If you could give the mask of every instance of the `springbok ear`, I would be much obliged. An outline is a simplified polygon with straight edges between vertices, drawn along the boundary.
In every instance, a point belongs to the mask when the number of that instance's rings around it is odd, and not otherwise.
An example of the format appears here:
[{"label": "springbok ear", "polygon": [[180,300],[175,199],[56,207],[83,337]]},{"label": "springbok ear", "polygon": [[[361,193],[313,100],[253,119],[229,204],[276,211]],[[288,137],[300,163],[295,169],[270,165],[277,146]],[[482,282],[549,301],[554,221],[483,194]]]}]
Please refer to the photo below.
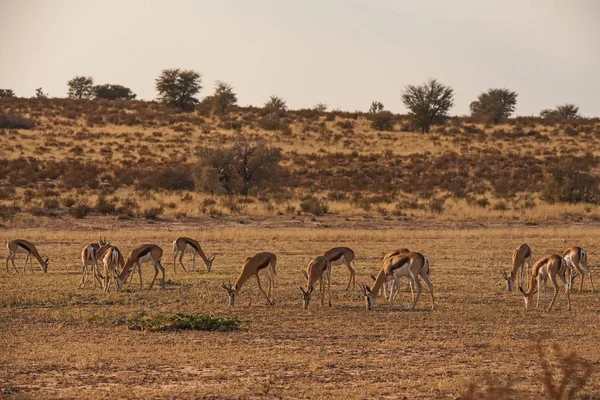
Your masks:
[{"label": "springbok ear", "polygon": [[522,287],[520,286],[519,285],[519,290],[524,296],[526,294]]},{"label": "springbok ear", "polygon": [[371,291],[371,288],[369,286],[365,285],[365,288],[368,294],[369,293],[370,295]]},{"label": "springbok ear", "polygon": [[374,275],[370,275],[371,279],[374,281],[376,281],[376,277]]},{"label": "springbok ear", "polygon": [[209,261],[213,261],[215,259],[216,255],[213,255],[209,257]]},{"label": "springbok ear", "polygon": [[305,293],[305,291],[300,285],[299,288],[304,295]]},{"label": "springbok ear", "polygon": [[49,260],[49,258],[46,258],[46,260],[44,262],[47,264]]}]

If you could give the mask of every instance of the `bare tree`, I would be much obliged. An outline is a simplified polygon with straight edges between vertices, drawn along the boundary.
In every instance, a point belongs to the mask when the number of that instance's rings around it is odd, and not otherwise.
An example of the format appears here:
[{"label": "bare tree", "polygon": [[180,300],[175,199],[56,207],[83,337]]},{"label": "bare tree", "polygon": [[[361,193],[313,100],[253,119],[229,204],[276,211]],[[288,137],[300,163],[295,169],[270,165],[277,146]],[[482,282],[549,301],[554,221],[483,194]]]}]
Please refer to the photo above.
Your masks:
[{"label": "bare tree", "polygon": [[94,82],[92,77],[81,76],[77,76],[72,79],[68,81],[68,97],[72,99],[90,99],[93,95],[93,86]]},{"label": "bare tree", "polygon": [[453,89],[440,83],[436,79],[432,79],[421,85],[407,85],[402,95],[403,101],[406,107],[410,110],[409,114],[415,126],[424,133],[428,133],[432,124],[443,122],[447,115],[448,111],[453,105],[454,94]]},{"label": "bare tree", "polygon": [[369,113],[375,113],[380,112],[384,110],[384,104],[378,101],[373,101],[369,109]]},{"label": "bare tree", "polygon": [[36,98],[48,98],[48,94],[43,92],[42,87],[40,87],[36,89]]},{"label": "bare tree", "polygon": [[197,96],[202,88],[201,83],[201,75],[197,72],[193,70],[184,70],[176,68],[177,69],[164,69],[156,79],[156,89],[159,94],[158,99],[166,104],[177,107],[183,111],[189,111],[193,109],[195,105],[199,103]]}]

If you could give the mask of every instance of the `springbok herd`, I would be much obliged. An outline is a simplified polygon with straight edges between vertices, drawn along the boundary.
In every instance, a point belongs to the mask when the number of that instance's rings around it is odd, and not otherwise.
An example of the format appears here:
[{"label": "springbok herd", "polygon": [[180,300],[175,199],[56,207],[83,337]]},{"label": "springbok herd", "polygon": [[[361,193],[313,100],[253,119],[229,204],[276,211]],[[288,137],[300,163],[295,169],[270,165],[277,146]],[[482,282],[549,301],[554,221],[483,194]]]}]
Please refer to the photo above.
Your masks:
[{"label": "springbok herd", "polygon": [[[509,276],[502,270],[502,277],[506,280],[509,293],[513,290],[516,278],[527,308],[533,295],[538,292],[536,308],[538,307],[543,283],[544,309],[550,312],[558,294],[558,279],[564,284],[567,301],[567,310],[570,310],[570,294],[575,276],[581,275],[580,291],[582,290],[585,276],[589,274],[589,279],[594,292],[592,276],[587,261],[587,254],[582,248],[575,246],[567,248],[562,255],[550,254],[543,256],[532,265],[532,249],[524,243],[512,253],[512,269]],[[150,290],[161,271],[163,288],[165,283],[165,269],[161,263],[163,249],[155,244],[144,244],[133,249],[125,260],[120,250],[104,238],[83,248],[81,256],[83,270],[79,287],[85,288],[88,276],[88,267],[91,267],[95,288],[98,282],[105,292],[110,289],[111,277],[115,284],[116,291],[121,290],[128,279],[130,285],[137,267],[142,288],[141,264],[151,262],[156,272],[149,287]],[[375,306],[377,295],[384,295],[391,308],[396,295],[403,308],[400,289],[400,277],[406,277],[411,290],[412,304],[410,309],[414,310],[422,289],[419,277],[425,282],[431,295],[431,310],[435,305],[432,283],[429,278],[430,266],[429,258],[418,252],[412,252],[405,248],[399,248],[385,255],[378,276],[370,275],[374,282],[372,289],[366,284],[360,284],[369,311]],[[307,282],[306,289],[301,287],[303,308],[307,309],[318,281],[320,290],[320,305],[324,305],[326,290],[330,307],[331,266],[345,265],[351,274],[346,289],[356,286],[354,269],[351,265],[355,258],[355,253],[348,247],[335,247],[310,261],[305,273]],[[265,297],[268,304],[273,304],[274,281],[276,274],[277,255],[269,252],[261,252],[245,260],[240,274],[234,285],[221,283],[220,287],[228,293],[230,307],[234,305],[244,283],[254,275],[259,289]],[[177,257],[182,268],[187,272],[182,259],[186,253],[192,254],[192,272],[195,268],[195,256],[199,255],[205,263],[207,272],[211,271],[214,255],[206,257],[198,241],[185,237],[181,237],[173,242],[173,266],[175,272]],[[9,260],[18,274],[14,261],[18,253],[26,253],[26,258],[22,272],[25,273],[28,260],[33,273],[32,256],[39,262],[43,272],[47,272],[48,258],[43,260],[34,244],[25,240],[18,239],[8,242],[9,254],[6,258],[6,268],[9,273]],[[554,286],[554,293],[550,305],[546,309],[546,291],[549,278]],[[527,290],[522,289],[526,274],[530,275]],[[261,277],[267,282],[267,292],[262,288]],[[99,269],[100,260],[104,266],[104,275]]]}]

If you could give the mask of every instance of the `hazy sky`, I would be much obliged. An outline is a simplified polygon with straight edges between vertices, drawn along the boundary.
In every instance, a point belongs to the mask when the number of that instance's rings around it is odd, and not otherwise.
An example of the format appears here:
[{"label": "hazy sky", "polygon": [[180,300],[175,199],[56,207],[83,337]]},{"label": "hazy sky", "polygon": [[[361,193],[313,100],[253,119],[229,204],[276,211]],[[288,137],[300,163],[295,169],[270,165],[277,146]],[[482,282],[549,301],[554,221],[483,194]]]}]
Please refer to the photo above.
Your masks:
[{"label": "hazy sky", "polygon": [[66,82],[75,75],[90,75],[98,82],[128,85],[142,100],[155,98],[154,79],[161,69],[177,67],[198,70],[203,76],[202,97],[211,93],[216,79],[234,84],[241,105],[262,105],[270,94],[281,95],[292,108],[310,107],[320,102],[345,110],[366,110],[372,100],[379,100],[393,112],[405,112],[400,93],[406,84],[420,83],[432,76],[454,88],[456,96],[452,114],[466,114],[471,101],[481,92],[491,87],[505,87],[518,92],[517,113],[521,115],[537,114],[541,109],[568,102],[577,103],[584,115],[600,117],[600,1],[504,0],[372,1],[366,0],[236,0],[205,1],[195,0],[84,0],[0,0],[0,88],[12,88],[19,96],[30,97],[40,85],[50,96],[66,96]]}]

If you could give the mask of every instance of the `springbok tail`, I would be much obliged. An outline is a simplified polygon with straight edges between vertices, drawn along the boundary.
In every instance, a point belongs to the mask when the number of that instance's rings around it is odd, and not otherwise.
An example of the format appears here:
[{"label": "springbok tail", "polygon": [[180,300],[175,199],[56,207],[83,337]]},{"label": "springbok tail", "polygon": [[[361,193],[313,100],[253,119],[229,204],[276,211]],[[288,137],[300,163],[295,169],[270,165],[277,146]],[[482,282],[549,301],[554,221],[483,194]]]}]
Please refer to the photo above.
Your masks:
[{"label": "springbok tail", "polygon": [[87,256],[86,256],[88,260],[93,260],[94,256],[94,248],[90,246],[88,246],[87,249]]}]

